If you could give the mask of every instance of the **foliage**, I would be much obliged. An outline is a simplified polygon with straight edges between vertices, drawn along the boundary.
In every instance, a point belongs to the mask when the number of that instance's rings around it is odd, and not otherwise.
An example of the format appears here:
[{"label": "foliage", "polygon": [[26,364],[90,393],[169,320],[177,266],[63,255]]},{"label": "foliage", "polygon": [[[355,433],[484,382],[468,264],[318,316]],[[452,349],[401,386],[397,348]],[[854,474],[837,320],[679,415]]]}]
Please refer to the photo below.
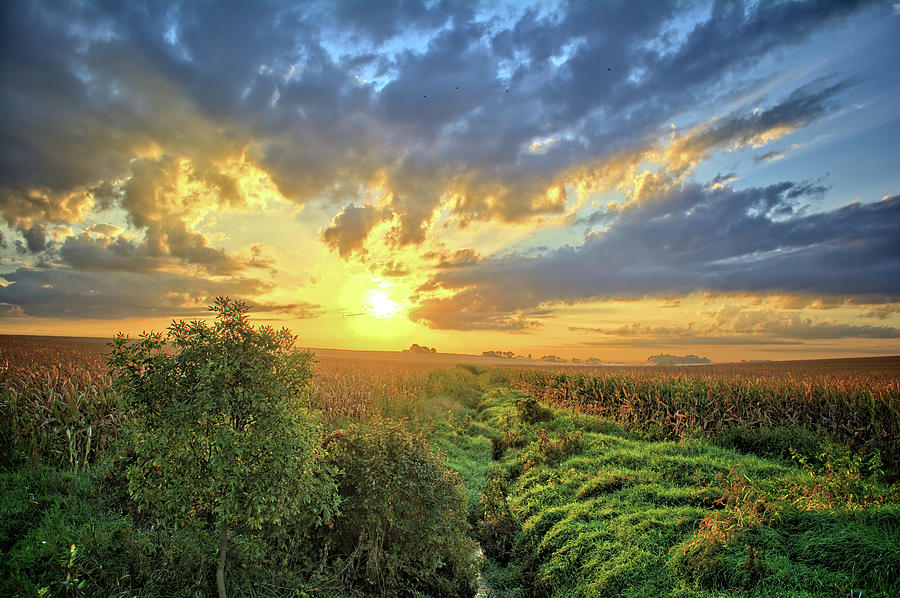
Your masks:
[{"label": "foliage", "polygon": [[[311,378],[311,354],[293,350],[294,337],[286,330],[277,332],[267,327],[255,328],[248,323],[246,304],[220,297],[210,309],[217,315],[213,326],[201,321],[173,323],[166,338],[157,333],[144,334],[133,344],[122,334],[114,340],[110,362],[117,372],[116,383],[127,405],[134,458],[127,470],[130,493],[141,509],[164,515],[174,525],[208,531],[208,523],[216,523],[220,534],[220,559],[224,559],[227,530],[250,531],[278,525],[313,526],[329,521],[336,505],[331,475],[317,455],[318,429],[300,403]],[[164,351],[166,341],[170,342],[172,351]]]},{"label": "foliage", "polygon": [[[553,409],[554,417],[519,433],[521,442],[500,453],[494,472],[484,482],[479,540],[490,559],[486,571],[493,586],[506,597],[638,595],[708,596],[729,595],[756,596],[890,596],[900,591],[896,572],[900,570],[900,494],[877,479],[878,459],[862,459],[847,451],[818,456],[814,465],[791,466],[790,461],[775,462],[737,454],[696,439],[674,442],[647,442],[597,416]],[[476,420],[457,430],[482,438],[500,434],[509,424],[507,416],[521,395],[511,390],[493,389],[471,410]],[[553,444],[579,437],[578,447],[555,459],[534,459]]]},{"label": "foliage", "polygon": [[513,517],[508,504],[509,499],[507,494],[508,484],[502,471],[497,470],[485,482],[482,496],[481,505],[483,516],[478,528],[478,537],[485,554],[502,564],[508,563],[512,555],[513,542],[519,530],[519,526]]},{"label": "foliage", "polygon": [[555,440],[545,431],[541,429],[536,444],[538,453],[540,454],[544,463],[549,464],[560,462],[565,458],[578,452],[582,445],[584,436],[584,431],[572,433],[568,430],[563,430],[561,434]]},{"label": "foliage", "polygon": [[796,455],[809,459],[814,459],[818,457],[828,443],[826,438],[800,426],[764,427],[757,429],[749,429],[745,426],[734,426],[722,430],[712,435],[710,440],[717,445],[734,449],[743,453],[772,458],[791,459]]},{"label": "foliage", "polygon": [[410,432],[400,421],[375,420],[333,432],[324,441],[329,462],[341,471],[338,488],[342,500],[340,515],[320,540],[343,578],[352,584],[379,593],[397,594],[404,588],[413,588],[430,596],[468,595],[472,581],[472,543],[467,537],[466,498],[457,476],[443,464],[441,456],[433,451],[423,433]]},{"label": "foliage", "polygon": [[[790,449],[817,452],[821,437],[849,447],[856,453],[867,457],[879,453],[888,479],[900,476],[900,381],[896,369],[873,369],[854,373],[826,370],[780,369],[774,365],[723,368],[705,366],[702,370],[690,369],[599,370],[595,372],[578,373],[533,369],[514,370],[510,374],[511,386],[541,401],[606,418],[654,439],[679,439],[697,435],[718,438],[740,449],[742,444],[753,452],[774,456],[775,451],[784,456]],[[784,431],[790,431],[790,445],[776,437]],[[755,376],[759,372],[770,372],[765,376]]]},{"label": "foliage", "polygon": [[436,348],[423,345],[419,345],[415,343],[413,343],[408,350],[404,350],[404,352],[416,353],[427,354],[433,354],[437,352]]},{"label": "foliage", "polygon": [[0,439],[0,465],[13,466],[24,464],[54,464],[72,471],[88,468],[115,443],[122,421],[122,404],[112,387],[112,377],[108,374],[102,353],[103,344],[89,342],[69,343],[54,341],[35,342],[30,340],[13,338],[0,344]]},{"label": "foliage", "polygon": [[316,364],[309,402],[309,406],[322,412],[327,422],[338,427],[349,421],[362,421],[379,417],[404,417],[414,418],[422,414],[424,397],[429,393],[428,373],[437,366],[425,364],[395,363],[371,360],[330,359]]},{"label": "foliage", "polygon": [[541,406],[536,399],[527,395],[515,399],[514,404],[520,419],[524,422],[530,424],[534,424],[554,418],[552,411]]},{"label": "foliage", "polygon": [[[897,360],[854,360],[817,364],[758,364],[671,368],[520,371],[330,358],[316,365],[315,388],[292,397],[292,406],[324,410],[324,425],[361,438],[353,451],[358,463],[386,463],[391,444],[369,428],[389,425],[443,451],[419,469],[432,472],[442,461],[463,476],[446,529],[465,529],[465,518],[489,555],[482,565],[497,594],[512,598],[533,595],[812,596],[890,596],[900,594],[900,489],[883,484],[896,470],[896,430],[891,422],[900,397]],[[4,337],[0,341],[0,433],[0,512],[0,595],[52,595],[205,596],[213,589],[217,556],[214,512],[193,507],[181,517],[146,504],[139,513],[129,494],[126,470],[139,464],[131,426],[124,427],[123,403],[107,372],[100,342]],[[378,510],[364,511],[365,469],[357,466],[357,481],[341,491],[363,506],[310,533],[310,515],[229,530],[229,587],[242,595],[354,596],[382,592],[406,595],[464,593],[471,577],[471,544],[465,541],[415,545],[395,553],[369,542]],[[366,579],[367,547],[398,572],[394,587]],[[527,397],[506,387],[509,382],[529,393],[549,416],[524,422],[515,403]],[[378,499],[396,519],[408,487],[383,486]],[[424,494],[448,487],[442,474],[426,489]],[[428,577],[419,563],[441,563]],[[425,527],[440,532],[440,522],[434,517]],[[174,356],[174,346],[149,352]],[[120,442],[131,449],[123,455],[113,452]],[[408,538],[418,533],[409,519]],[[411,419],[385,423],[386,416]]]},{"label": "foliage", "polygon": [[[153,513],[137,514],[115,463],[100,463],[87,472],[71,473],[43,467],[21,469],[13,473],[0,473],[0,596],[35,596],[46,587],[48,596],[68,596],[64,583],[77,577],[83,596],[197,597],[215,595],[216,539],[213,534],[197,534],[197,530],[160,525]],[[317,578],[311,565],[308,533],[293,544],[289,527],[278,541],[267,533],[246,533],[231,537],[229,559],[241,566],[229,568],[229,589],[236,595],[275,596],[291,595],[301,588],[333,590],[331,595],[346,596],[350,594],[332,580]],[[73,558],[70,546],[77,547]]]}]

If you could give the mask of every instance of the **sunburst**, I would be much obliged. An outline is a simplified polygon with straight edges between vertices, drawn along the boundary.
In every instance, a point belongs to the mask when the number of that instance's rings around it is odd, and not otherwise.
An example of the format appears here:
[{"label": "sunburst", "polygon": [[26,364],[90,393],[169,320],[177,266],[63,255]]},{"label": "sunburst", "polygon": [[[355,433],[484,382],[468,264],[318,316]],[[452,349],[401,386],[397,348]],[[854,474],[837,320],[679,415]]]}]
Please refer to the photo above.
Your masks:
[{"label": "sunburst", "polygon": [[389,297],[383,290],[373,290],[369,292],[369,302],[366,306],[366,312],[380,319],[389,319],[399,317],[402,310],[403,306]]}]

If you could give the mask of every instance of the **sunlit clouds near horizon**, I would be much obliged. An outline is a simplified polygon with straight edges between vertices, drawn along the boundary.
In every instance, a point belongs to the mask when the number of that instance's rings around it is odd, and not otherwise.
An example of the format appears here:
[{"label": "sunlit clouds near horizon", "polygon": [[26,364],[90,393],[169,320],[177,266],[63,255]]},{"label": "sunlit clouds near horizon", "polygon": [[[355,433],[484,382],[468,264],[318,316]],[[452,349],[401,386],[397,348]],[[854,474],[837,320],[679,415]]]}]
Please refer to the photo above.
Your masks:
[{"label": "sunlit clouds near horizon", "polygon": [[172,318],[204,317],[215,295],[247,299],[257,320],[292,328],[304,346],[397,351],[418,342],[445,352],[476,353],[489,350],[641,362],[651,353],[699,354],[720,360],[900,354],[900,16],[892,2],[776,2],[121,2],[3,2],[0,111],[0,332],[95,336],[165,327]]}]

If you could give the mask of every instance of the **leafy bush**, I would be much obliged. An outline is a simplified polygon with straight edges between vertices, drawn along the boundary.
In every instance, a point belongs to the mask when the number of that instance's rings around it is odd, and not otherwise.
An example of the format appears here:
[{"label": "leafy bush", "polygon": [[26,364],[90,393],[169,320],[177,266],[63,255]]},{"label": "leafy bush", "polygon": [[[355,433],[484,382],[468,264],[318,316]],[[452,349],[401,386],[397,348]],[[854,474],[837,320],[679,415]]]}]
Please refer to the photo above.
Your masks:
[{"label": "leafy bush", "polygon": [[535,424],[540,422],[547,421],[553,418],[553,414],[552,410],[541,406],[535,398],[530,396],[523,396],[515,400],[514,403],[519,416],[522,421],[529,424]]},{"label": "leafy bush", "polygon": [[334,564],[347,582],[372,592],[394,594],[405,588],[413,587],[429,596],[469,595],[473,577],[473,543],[467,538],[466,497],[457,475],[443,464],[441,456],[432,451],[423,434],[408,431],[400,421],[376,420],[331,433],[323,442],[329,463],[340,470],[338,488],[341,499],[340,514],[320,539],[324,554],[337,559]]},{"label": "leafy bush", "polygon": [[[131,495],[142,510],[151,511],[176,527],[192,529],[201,535],[211,534],[210,523],[219,529],[217,583],[220,596],[225,594],[224,571],[229,531],[256,532],[265,528],[277,534],[281,525],[311,526],[329,521],[336,504],[333,479],[317,455],[319,432],[301,403],[311,377],[311,354],[293,349],[294,338],[286,329],[276,332],[268,327],[254,328],[248,322],[246,304],[219,297],[210,309],[217,315],[213,326],[201,321],[172,323],[167,336],[156,333],[146,334],[133,343],[120,334],[114,341],[110,363],[117,372],[116,384],[123,396],[129,416],[128,429],[134,442],[133,459],[126,471]],[[166,342],[171,343],[172,352],[164,350]]]},{"label": "leafy bush", "polygon": [[[0,473],[0,596],[38,596],[40,591],[47,588],[46,596],[144,596],[197,597],[216,595],[217,536],[211,533],[200,534],[194,529],[159,525],[153,513],[136,513],[124,479],[113,463],[103,462],[85,472],[73,473],[47,468],[23,468],[13,473]],[[313,572],[319,563],[311,549],[308,530],[296,530],[283,526],[280,535],[274,538],[271,530],[229,536],[228,561],[241,565],[228,567],[228,591],[236,595],[273,596],[297,595],[298,588],[333,590],[332,596],[350,595],[333,579],[324,579]],[[68,584],[81,585],[80,593],[71,592]]]},{"label": "leafy bush", "polygon": [[482,500],[483,519],[478,530],[479,540],[486,555],[504,565],[508,563],[511,556],[515,540],[519,527],[512,515],[508,504],[507,483],[504,474],[500,471],[496,471],[486,480]]}]

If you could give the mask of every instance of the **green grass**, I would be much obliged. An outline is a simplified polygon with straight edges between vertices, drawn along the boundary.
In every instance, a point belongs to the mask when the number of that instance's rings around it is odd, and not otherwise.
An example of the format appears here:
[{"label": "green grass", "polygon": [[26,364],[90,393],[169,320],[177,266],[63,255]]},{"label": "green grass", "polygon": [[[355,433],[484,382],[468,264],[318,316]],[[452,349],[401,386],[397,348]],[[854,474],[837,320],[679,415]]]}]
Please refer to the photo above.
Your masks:
[{"label": "green grass", "polygon": [[[214,534],[200,534],[187,530],[160,527],[151,517],[137,513],[129,504],[126,492],[113,473],[101,467],[75,474],[46,467],[33,467],[0,474],[0,596],[39,596],[42,589],[50,596],[210,596],[215,594],[214,567],[216,544]],[[294,562],[292,567],[285,567],[286,550],[261,545],[257,536],[243,535],[234,538],[232,549],[235,565],[231,570],[231,586],[238,595],[303,595],[301,589],[311,581],[308,571]],[[71,546],[75,547],[74,558],[69,559]],[[337,590],[333,595],[347,595]]]},{"label": "green grass", "polygon": [[[486,553],[494,558],[485,568],[498,596],[863,596],[900,596],[900,509],[896,487],[881,484],[858,463],[837,453],[826,462],[803,468],[781,457],[792,447],[772,434],[760,440],[778,446],[767,459],[699,440],[650,442],[601,418],[554,409],[546,421],[523,408],[523,393],[494,385],[478,399],[449,412],[447,421],[437,425],[437,442],[448,455],[448,464],[462,475],[471,499],[481,487],[478,533]],[[756,438],[736,437],[717,440],[727,446],[747,444],[761,454]],[[799,454],[812,440],[797,434]]]},{"label": "green grass", "polygon": [[[485,551],[484,572],[497,598],[540,596],[812,596],[900,596],[900,489],[878,481],[878,466],[801,429],[734,430],[705,440],[688,436],[678,442],[655,440],[652,433],[596,416],[530,403],[526,394],[508,388],[503,375],[476,367],[432,372],[427,397],[417,397],[415,417],[404,422],[410,429],[425,431],[450,468],[459,473],[466,496],[468,522]],[[138,513],[128,495],[115,454],[76,474],[38,465],[0,471],[0,595],[36,596],[45,587],[53,595],[82,595],[127,596],[211,596],[214,584],[215,537],[159,526],[150,513]],[[321,556],[307,544],[269,545],[258,535],[243,533],[234,538],[227,575],[232,594],[254,596],[361,596],[363,591],[342,581],[335,562],[320,570]]]}]

